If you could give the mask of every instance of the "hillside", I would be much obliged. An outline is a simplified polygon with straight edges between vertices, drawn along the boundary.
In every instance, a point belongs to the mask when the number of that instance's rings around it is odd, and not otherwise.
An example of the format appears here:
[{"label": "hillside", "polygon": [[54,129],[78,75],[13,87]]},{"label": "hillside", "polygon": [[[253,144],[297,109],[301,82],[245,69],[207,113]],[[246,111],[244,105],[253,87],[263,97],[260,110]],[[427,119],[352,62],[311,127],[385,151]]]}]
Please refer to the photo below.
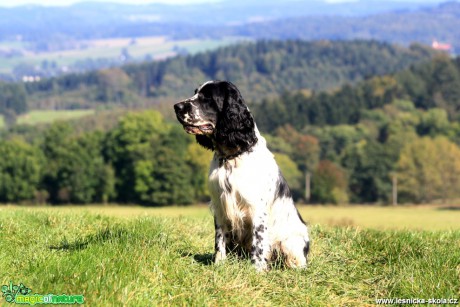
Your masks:
[{"label": "hillside", "polygon": [[281,2],[273,0],[265,1],[231,1],[228,0],[203,4],[165,4],[155,3],[144,5],[133,5],[112,3],[88,2],[80,3],[69,6],[43,6],[31,5],[5,8],[0,6],[0,40],[15,39],[19,36],[26,41],[33,42],[36,46],[61,39],[67,40],[162,35],[173,37],[202,37],[212,29],[271,20],[307,16],[316,16],[326,14],[340,16],[360,16],[399,10],[411,10],[426,6],[431,6],[433,3],[425,0],[400,2],[364,1],[356,1],[345,3],[339,3],[327,1],[291,0]]},{"label": "hillside", "polygon": [[239,41],[266,39],[331,40],[371,39],[408,46],[414,42],[429,45],[435,41],[450,44],[452,53],[459,53],[459,33],[454,30],[460,27],[460,3],[452,1],[437,6],[433,1],[423,0],[406,2],[400,1],[352,1],[342,2],[317,0],[313,1],[302,0],[276,1],[226,1],[203,4],[161,4],[135,5],[87,2],[68,6],[21,6],[6,8],[0,6],[0,79],[11,81],[22,80],[31,76],[50,77],[99,69],[154,59],[162,59],[176,55],[193,54],[199,51],[210,50]]},{"label": "hillside", "polygon": [[229,28],[224,31],[220,31],[221,35],[240,35],[259,39],[263,38],[280,39],[302,39],[306,40],[325,39],[340,39],[344,40],[355,39],[372,39],[408,45],[413,42],[417,42],[430,45],[434,39],[452,44],[454,49],[460,52],[460,32],[456,30],[460,28],[460,3],[452,1],[437,6],[410,11],[398,11],[375,14],[368,16],[314,16],[291,18]]},{"label": "hillside", "polygon": [[161,100],[173,101],[190,94],[196,86],[209,79],[223,79],[230,80],[238,85],[247,101],[258,101],[287,92],[302,90],[306,92],[334,89],[346,83],[353,84],[362,80],[369,76],[390,74],[421,61],[429,60],[435,53],[430,49],[417,45],[406,48],[373,41],[322,41],[314,42],[292,41],[262,41],[255,43],[245,43],[191,56],[177,57],[164,61],[133,65],[81,74],[72,74],[61,77],[20,84],[0,84],[4,89],[0,94],[1,101],[0,112],[8,116],[25,112],[29,109],[110,108],[115,106],[132,107],[145,107]]},{"label": "hillside", "polygon": [[460,117],[460,58],[452,59],[445,57],[437,57],[431,61],[415,65],[391,75],[380,77],[374,77],[362,82],[355,86],[346,85],[332,93],[319,92],[309,96],[299,93],[287,93],[283,96],[253,107],[254,114],[263,114],[259,119],[259,127],[265,131],[273,131],[284,125],[289,124],[300,130],[309,125],[328,125],[357,124],[369,110],[380,108],[398,99],[404,99],[413,102],[415,107],[424,110],[435,108],[444,109],[451,120],[458,121]]}]

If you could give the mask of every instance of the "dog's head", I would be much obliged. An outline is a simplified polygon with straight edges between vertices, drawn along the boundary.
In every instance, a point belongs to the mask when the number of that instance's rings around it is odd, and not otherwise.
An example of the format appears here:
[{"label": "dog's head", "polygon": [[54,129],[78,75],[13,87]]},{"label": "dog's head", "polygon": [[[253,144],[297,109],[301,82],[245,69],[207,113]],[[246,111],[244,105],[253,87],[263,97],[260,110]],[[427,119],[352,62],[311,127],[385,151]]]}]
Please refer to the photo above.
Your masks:
[{"label": "dog's head", "polygon": [[184,128],[187,133],[196,135],[197,141],[203,146],[212,150],[217,148],[224,151],[232,151],[243,152],[248,150],[257,142],[257,138],[255,134],[255,126],[253,118],[236,86],[229,82],[225,81],[208,81],[195,90],[195,95],[174,105],[177,118]]}]

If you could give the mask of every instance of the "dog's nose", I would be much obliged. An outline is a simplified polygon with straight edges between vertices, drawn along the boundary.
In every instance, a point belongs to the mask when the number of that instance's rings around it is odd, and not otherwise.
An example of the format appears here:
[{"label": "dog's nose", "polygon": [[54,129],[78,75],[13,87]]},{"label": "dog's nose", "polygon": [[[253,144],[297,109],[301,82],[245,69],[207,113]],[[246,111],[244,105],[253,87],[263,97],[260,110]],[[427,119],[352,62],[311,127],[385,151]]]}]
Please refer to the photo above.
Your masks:
[{"label": "dog's nose", "polygon": [[184,108],[184,103],[181,102],[176,104],[175,103],[174,108],[176,113],[182,111]]}]

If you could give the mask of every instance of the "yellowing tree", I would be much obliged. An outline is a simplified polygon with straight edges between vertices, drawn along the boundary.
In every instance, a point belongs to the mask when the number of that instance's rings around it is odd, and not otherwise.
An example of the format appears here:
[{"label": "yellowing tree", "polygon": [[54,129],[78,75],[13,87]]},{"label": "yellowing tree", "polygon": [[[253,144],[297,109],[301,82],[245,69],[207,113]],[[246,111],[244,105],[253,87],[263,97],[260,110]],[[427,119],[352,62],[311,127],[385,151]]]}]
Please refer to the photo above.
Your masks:
[{"label": "yellowing tree", "polygon": [[445,137],[439,137],[434,139],[426,137],[420,138],[408,144],[402,149],[397,166],[397,173],[399,187],[399,191],[402,197],[418,203],[423,202],[429,202],[438,199],[450,199],[460,197],[460,148]]},{"label": "yellowing tree", "polygon": [[292,192],[296,194],[300,194],[302,190],[302,179],[303,177],[301,172],[298,168],[295,162],[291,160],[289,156],[284,154],[278,153],[274,154],[275,159],[279,166],[283,175],[287,182]]},{"label": "yellowing tree", "polygon": [[192,169],[193,174],[192,183],[194,190],[195,195],[195,199],[202,201],[206,201],[208,199],[209,195],[207,184],[209,169],[210,161],[212,160],[213,154],[212,152],[198,145],[194,140],[188,145],[186,158],[188,163]]}]

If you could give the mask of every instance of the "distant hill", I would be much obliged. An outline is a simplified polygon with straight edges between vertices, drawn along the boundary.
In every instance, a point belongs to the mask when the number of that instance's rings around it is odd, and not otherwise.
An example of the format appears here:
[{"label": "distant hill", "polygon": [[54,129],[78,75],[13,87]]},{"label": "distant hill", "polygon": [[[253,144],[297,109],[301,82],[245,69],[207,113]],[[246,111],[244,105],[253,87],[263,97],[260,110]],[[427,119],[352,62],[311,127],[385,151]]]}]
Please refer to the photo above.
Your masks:
[{"label": "distant hill", "polygon": [[[64,7],[22,6],[10,8],[0,8],[0,79],[12,81],[30,77],[46,77],[110,67],[152,59],[169,57],[178,54],[193,54],[200,50],[210,50],[236,41],[273,40],[350,40],[359,39],[384,41],[408,46],[414,42],[430,45],[435,41],[452,47],[449,52],[455,54],[460,52],[460,15],[460,2],[453,1],[438,5],[429,0],[399,1],[358,0],[347,2],[339,2],[322,0],[254,1],[230,1],[225,0],[206,4],[182,5],[151,4],[147,5],[131,5],[87,2]],[[162,41],[162,48],[152,41]]]},{"label": "distant hill", "polygon": [[448,2],[437,6],[411,11],[400,11],[381,13],[369,16],[355,17],[333,16],[314,16],[277,20],[231,28],[227,28],[227,34],[246,36],[254,38],[289,39],[302,39],[306,40],[321,39],[374,39],[382,41],[399,43],[407,45],[413,42],[431,44],[433,40],[437,40],[450,43],[460,54],[460,6],[460,2]]},{"label": "distant hill", "polygon": [[299,0],[278,1],[270,0],[261,2],[251,1],[221,1],[207,4],[181,5],[152,4],[146,5],[130,5],[110,3],[81,3],[66,7],[21,6],[10,8],[0,8],[0,40],[23,40],[31,43],[30,48],[46,50],[46,46],[64,40],[77,40],[121,37],[166,36],[173,39],[194,38],[219,38],[232,35],[254,38],[277,39],[375,39],[408,44],[415,41],[430,44],[432,39],[446,40],[458,46],[458,37],[460,2],[452,1],[436,6],[425,0],[401,2],[397,1],[355,1],[343,3],[338,2]]},{"label": "distant hill", "polygon": [[262,41],[255,43],[245,43],[191,56],[177,57],[163,61],[132,65],[82,74],[72,74],[25,84],[26,98],[29,109],[66,109],[120,106],[135,107],[150,105],[160,100],[173,100],[190,95],[195,87],[210,79],[225,79],[236,83],[248,101],[260,101],[265,98],[276,97],[286,92],[297,91],[310,92],[335,89],[346,83],[353,84],[371,76],[394,73],[414,63],[428,60],[435,54],[431,49],[416,45],[406,48],[373,41],[321,41],[315,42],[293,41]]},{"label": "distant hill", "polygon": [[123,35],[134,36],[145,35],[145,31],[149,32],[146,36],[157,35],[191,35],[195,36],[204,31],[202,27],[207,26],[217,27],[241,24],[255,23],[263,21],[295,17],[328,15],[341,16],[361,16],[397,10],[413,10],[433,3],[425,0],[411,1],[356,1],[344,3],[338,3],[321,0],[296,0],[278,1],[274,0],[260,1],[225,0],[203,4],[171,5],[163,4],[133,5],[110,3],[85,2],[66,7],[23,6],[8,8],[0,8],[0,40],[15,38],[19,35],[25,40],[32,41],[43,39],[74,38],[72,39],[105,38]]}]

